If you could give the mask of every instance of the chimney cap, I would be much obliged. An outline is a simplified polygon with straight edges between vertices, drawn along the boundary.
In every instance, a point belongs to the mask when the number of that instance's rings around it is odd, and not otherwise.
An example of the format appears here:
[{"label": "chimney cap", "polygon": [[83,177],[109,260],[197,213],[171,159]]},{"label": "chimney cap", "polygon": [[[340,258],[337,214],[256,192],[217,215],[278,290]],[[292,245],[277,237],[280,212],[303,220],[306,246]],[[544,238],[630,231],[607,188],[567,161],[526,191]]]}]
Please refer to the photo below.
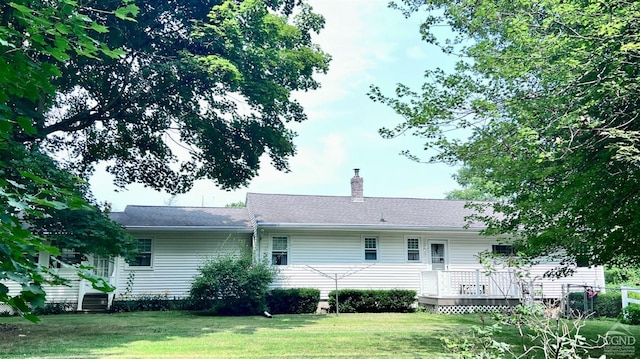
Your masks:
[{"label": "chimney cap", "polygon": [[359,173],[360,169],[358,168],[354,168],[354,174],[355,176],[359,176]]}]

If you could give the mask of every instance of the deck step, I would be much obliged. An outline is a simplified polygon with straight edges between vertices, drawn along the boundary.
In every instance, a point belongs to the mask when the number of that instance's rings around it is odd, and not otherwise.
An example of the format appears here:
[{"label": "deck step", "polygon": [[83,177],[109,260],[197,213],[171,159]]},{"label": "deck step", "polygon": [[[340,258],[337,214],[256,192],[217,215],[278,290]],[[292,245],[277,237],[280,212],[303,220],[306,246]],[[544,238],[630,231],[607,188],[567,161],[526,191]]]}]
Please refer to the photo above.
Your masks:
[{"label": "deck step", "polygon": [[82,311],[89,312],[104,312],[107,310],[108,300],[108,295],[105,293],[91,293],[89,294],[85,294],[83,298],[82,305]]}]

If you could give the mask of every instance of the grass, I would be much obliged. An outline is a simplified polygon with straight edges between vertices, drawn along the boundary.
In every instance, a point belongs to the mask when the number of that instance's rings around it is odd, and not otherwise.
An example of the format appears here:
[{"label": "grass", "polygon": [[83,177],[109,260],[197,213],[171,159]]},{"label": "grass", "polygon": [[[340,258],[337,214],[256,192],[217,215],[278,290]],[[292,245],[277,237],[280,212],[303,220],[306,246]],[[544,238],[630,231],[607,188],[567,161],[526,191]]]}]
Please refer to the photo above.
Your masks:
[{"label": "grass", "polygon": [[[0,317],[0,357],[5,358],[23,357],[56,358],[264,358],[270,357],[311,358],[369,358],[382,357],[405,358],[443,358],[448,356],[443,347],[440,338],[462,334],[472,325],[480,325],[479,315],[435,315],[424,313],[400,314],[384,313],[376,314],[306,315],[279,315],[271,319],[260,317],[202,317],[183,312],[168,312],[146,312],[111,314],[74,314],[43,316],[40,324],[33,324],[19,318]],[[605,333],[615,325],[614,321],[591,320],[582,332],[591,339]],[[508,330],[495,340],[518,343],[519,339],[514,330]],[[636,338],[640,338],[640,327],[626,327]],[[640,353],[640,343],[636,343],[636,353]]]}]

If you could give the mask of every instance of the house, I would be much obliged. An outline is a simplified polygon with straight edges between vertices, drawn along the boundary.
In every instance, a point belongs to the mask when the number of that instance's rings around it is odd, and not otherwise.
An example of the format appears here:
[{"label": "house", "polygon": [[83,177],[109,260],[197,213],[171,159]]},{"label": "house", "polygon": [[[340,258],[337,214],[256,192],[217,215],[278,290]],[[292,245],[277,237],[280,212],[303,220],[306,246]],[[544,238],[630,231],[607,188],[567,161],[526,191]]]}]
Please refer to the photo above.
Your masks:
[{"label": "house", "polygon": [[178,297],[187,296],[193,279],[204,259],[250,249],[256,258],[269,261],[280,269],[274,287],[313,287],[321,290],[321,298],[326,300],[330,291],[337,288],[412,289],[418,291],[420,303],[442,312],[452,312],[487,306],[503,305],[523,299],[523,290],[543,298],[560,298],[563,294],[563,283],[579,284],[604,288],[603,268],[578,268],[572,277],[554,280],[542,278],[543,273],[554,267],[553,263],[537,265],[529,269],[532,279],[526,289],[515,280],[515,272],[504,269],[487,276],[478,262],[477,254],[483,250],[508,255],[513,249],[496,239],[478,235],[484,227],[479,223],[467,223],[465,217],[473,213],[463,201],[432,199],[364,197],[362,180],[357,169],[351,181],[351,196],[288,195],[247,193],[245,208],[232,208],[129,206],[122,212],[112,213],[113,219],[123,225],[138,241],[139,254],[128,262],[122,259],[85,258],[92,265],[118,289],[109,296],[97,293],[81,280],[75,279],[72,286],[48,289],[49,300],[76,302],[79,310],[94,305],[97,297],[105,303],[122,294],[136,295],[164,293]]}]

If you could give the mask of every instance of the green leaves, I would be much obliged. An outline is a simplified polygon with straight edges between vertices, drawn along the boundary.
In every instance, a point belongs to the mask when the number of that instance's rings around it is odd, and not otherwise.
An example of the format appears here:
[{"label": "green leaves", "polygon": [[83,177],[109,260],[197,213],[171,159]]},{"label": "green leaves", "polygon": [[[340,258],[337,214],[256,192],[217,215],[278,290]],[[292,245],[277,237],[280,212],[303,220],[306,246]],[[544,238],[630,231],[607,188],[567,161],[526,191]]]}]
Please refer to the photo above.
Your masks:
[{"label": "green leaves", "polygon": [[[37,261],[42,251],[55,256],[60,253],[60,248],[81,248],[85,253],[99,252],[109,256],[124,254],[130,246],[131,238],[122,232],[121,227],[110,221],[106,215],[87,201],[87,184],[59,167],[51,158],[44,154],[39,147],[47,133],[43,129],[46,123],[45,116],[59,88],[59,76],[72,59],[78,62],[78,57],[98,59],[105,55],[115,59],[122,54],[122,50],[113,50],[98,36],[108,32],[108,28],[102,23],[106,17],[114,15],[114,11],[100,11],[99,7],[83,7],[73,0],[42,2],[26,0],[16,0],[3,7],[3,13],[0,19],[0,89],[0,205],[0,281],[9,281],[21,290],[10,292],[6,282],[0,285],[0,300],[28,320],[37,321],[31,310],[43,305],[46,297],[44,286],[66,284],[67,280]],[[126,5],[124,15],[136,15],[135,5]],[[77,230],[83,225],[91,226],[91,231]],[[99,22],[87,16],[100,13]],[[109,289],[104,284],[98,283],[99,289]],[[68,220],[72,226],[64,226]]]},{"label": "green leaves", "polygon": [[[311,40],[311,33],[321,28],[322,18],[305,5],[293,16],[298,4],[291,0],[273,2],[261,0],[233,1],[206,0],[202,2],[138,2],[141,23],[120,20],[138,12],[128,3],[119,6],[91,0],[89,4],[105,4],[114,15],[99,22],[111,31],[95,38],[104,40],[99,64],[72,56],[63,67],[64,75],[57,79],[59,94],[48,106],[55,115],[46,119],[40,131],[43,135],[55,134],[55,141],[43,141],[53,153],[64,147],[71,149],[70,164],[81,173],[90,173],[96,162],[107,161],[115,165],[108,167],[119,187],[136,182],[174,193],[186,192],[197,179],[209,179],[221,187],[228,189],[245,185],[258,173],[262,155],[268,154],[277,169],[286,170],[288,158],[294,153],[293,134],[284,124],[289,121],[304,121],[306,117],[302,106],[292,98],[292,92],[313,90],[320,85],[313,76],[327,70],[329,59]],[[176,156],[167,133],[191,149],[186,156]]]},{"label": "green leaves", "polygon": [[[633,1],[590,2],[547,0],[541,2],[489,0],[442,0],[406,1],[404,9],[408,14],[421,8],[430,12],[421,29],[424,38],[441,47],[444,52],[462,55],[453,73],[447,73],[438,69],[426,71],[425,82],[420,93],[400,85],[394,98],[373,87],[370,95],[374,100],[387,104],[407,120],[395,128],[382,131],[386,137],[412,131],[426,139],[425,149],[436,149],[438,154],[430,160],[466,165],[466,177],[492,184],[488,194],[501,200],[493,206],[503,217],[482,217],[488,225],[487,233],[507,235],[521,240],[522,252],[535,256],[565,254],[565,265],[575,264],[577,257],[587,257],[592,265],[616,261],[630,264],[640,262],[640,249],[631,245],[640,233],[640,212],[634,204],[640,199],[638,189],[640,149],[640,113],[637,33],[640,28],[640,7]],[[446,39],[436,36],[434,26],[448,25],[453,33]]]},{"label": "green leaves", "polygon": [[137,20],[134,18],[138,15],[139,11],[139,7],[134,4],[130,4],[123,7],[117,8],[114,13],[115,16],[120,19],[130,21],[136,22]]}]

